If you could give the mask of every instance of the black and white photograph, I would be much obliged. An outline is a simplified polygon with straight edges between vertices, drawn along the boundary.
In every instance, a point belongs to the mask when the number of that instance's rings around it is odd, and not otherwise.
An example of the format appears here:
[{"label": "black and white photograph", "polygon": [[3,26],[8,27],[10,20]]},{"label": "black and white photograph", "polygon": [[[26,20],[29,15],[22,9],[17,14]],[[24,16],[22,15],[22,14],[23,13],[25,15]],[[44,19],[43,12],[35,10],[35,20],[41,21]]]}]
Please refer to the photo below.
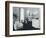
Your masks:
[{"label": "black and white photograph", "polygon": [[13,7],[13,31],[22,30],[40,30],[40,8],[30,8],[26,7],[28,8],[24,7],[19,7],[21,8],[17,7]]},{"label": "black and white photograph", "polygon": [[5,36],[9,37],[16,36],[21,36],[34,35],[44,35],[45,33],[45,4],[43,3],[35,3],[31,2],[33,3],[29,2],[24,2],[10,1],[6,1],[5,6],[5,20],[6,18],[5,23]]}]

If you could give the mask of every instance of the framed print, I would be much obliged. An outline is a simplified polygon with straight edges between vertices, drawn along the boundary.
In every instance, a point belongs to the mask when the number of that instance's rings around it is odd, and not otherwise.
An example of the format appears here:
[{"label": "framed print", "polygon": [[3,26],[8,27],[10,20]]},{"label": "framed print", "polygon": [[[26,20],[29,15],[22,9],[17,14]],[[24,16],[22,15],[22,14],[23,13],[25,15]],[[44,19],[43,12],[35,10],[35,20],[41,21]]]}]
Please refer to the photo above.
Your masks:
[{"label": "framed print", "polygon": [[5,36],[8,37],[17,36],[21,36],[34,35],[41,35],[45,34],[45,4],[43,3],[37,3],[29,2],[25,2],[11,1],[6,1],[5,4]]}]

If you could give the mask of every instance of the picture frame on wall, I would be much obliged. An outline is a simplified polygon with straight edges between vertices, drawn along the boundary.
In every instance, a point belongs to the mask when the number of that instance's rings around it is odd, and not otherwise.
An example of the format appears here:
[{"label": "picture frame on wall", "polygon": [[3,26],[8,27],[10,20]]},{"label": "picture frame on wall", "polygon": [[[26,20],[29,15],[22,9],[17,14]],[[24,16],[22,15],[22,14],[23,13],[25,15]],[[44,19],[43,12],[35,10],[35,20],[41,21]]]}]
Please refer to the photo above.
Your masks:
[{"label": "picture frame on wall", "polygon": [[21,36],[34,35],[44,35],[45,33],[45,4],[44,3],[40,3],[30,2],[26,2],[12,1],[6,1],[5,4],[5,36],[8,37],[17,36]]}]

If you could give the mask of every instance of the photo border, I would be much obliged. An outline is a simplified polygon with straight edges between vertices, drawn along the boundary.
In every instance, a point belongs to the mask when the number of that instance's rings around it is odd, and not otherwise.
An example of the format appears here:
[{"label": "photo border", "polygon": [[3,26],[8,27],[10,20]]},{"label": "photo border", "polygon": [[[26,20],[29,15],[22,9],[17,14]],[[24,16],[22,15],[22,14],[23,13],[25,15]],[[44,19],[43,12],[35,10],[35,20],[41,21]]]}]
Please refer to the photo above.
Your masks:
[{"label": "photo border", "polygon": [[[25,2],[13,1],[5,1],[5,36],[8,37],[19,36],[23,36],[34,35],[44,35],[45,33],[45,3],[41,3],[31,2]],[[43,5],[43,26],[44,24],[43,29],[43,33],[32,34],[28,34],[16,35],[9,35],[9,14],[10,16],[9,11],[9,4],[11,3],[15,3],[26,4],[30,4],[39,5]]]}]

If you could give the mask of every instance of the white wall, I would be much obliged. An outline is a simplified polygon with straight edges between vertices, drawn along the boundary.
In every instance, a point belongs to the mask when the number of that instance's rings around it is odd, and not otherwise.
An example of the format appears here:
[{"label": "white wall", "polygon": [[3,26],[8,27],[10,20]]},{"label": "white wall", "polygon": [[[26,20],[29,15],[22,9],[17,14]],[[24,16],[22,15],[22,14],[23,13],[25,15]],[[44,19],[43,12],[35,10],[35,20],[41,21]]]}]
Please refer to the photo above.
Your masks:
[{"label": "white wall", "polygon": [[[15,38],[15,37],[5,37],[5,2],[6,0],[0,0],[0,38]],[[22,36],[21,37],[16,37],[16,38],[46,38],[46,33],[45,33],[45,35],[36,35],[36,36],[35,35],[34,36],[24,36],[22,37]],[[27,2],[42,2],[45,3],[45,10],[46,10],[46,0],[16,0],[16,1],[23,1],[26,2],[27,1]],[[46,16],[46,13],[45,13],[45,16]],[[46,22],[46,20],[45,21]],[[15,1],[15,0],[14,0]],[[45,18],[46,19],[46,18]],[[46,24],[45,24],[46,25]],[[46,26],[45,27],[46,27]],[[45,28],[46,29],[46,28]],[[45,32],[46,32],[46,31]]]}]

